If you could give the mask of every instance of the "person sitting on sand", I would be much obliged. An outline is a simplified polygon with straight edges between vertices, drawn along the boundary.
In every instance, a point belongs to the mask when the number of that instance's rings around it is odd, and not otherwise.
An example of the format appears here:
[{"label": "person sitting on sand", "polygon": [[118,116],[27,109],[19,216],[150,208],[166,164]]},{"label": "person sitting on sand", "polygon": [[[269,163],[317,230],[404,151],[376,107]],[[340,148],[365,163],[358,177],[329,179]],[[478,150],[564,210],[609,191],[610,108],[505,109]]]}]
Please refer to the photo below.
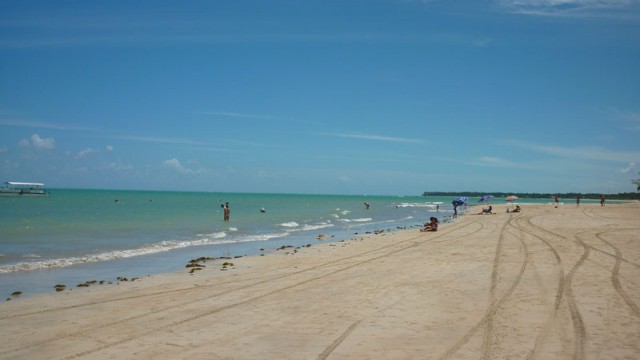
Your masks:
[{"label": "person sitting on sand", "polygon": [[[520,206],[518,205],[516,205],[515,209],[512,211],[510,212],[520,212],[521,210]],[[509,212],[509,209],[507,209],[507,212]]]},{"label": "person sitting on sand", "polygon": [[492,206],[489,206],[489,207],[485,209],[484,207],[481,212],[478,214],[492,214]]},{"label": "person sitting on sand", "polygon": [[430,217],[430,221],[429,223],[425,223],[424,228],[419,231],[423,232],[432,231],[437,231],[438,225],[438,219],[435,217]]}]

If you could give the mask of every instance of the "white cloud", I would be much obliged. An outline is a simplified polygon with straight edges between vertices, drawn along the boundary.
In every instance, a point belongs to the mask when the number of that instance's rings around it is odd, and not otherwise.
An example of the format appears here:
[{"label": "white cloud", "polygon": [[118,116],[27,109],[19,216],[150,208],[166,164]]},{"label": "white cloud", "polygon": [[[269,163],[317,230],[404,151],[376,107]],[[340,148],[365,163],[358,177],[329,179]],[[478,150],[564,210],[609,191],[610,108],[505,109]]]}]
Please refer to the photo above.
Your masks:
[{"label": "white cloud", "polygon": [[634,162],[630,162],[627,167],[619,169],[619,172],[624,173],[636,172],[636,163]]},{"label": "white cloud", "polygon": [[76,155],[76,159],[82,159],[87,157],[97,152],[91,148],[85,148],[87,149],[82,150]]},{"label": "white cloud", "polygon": [[173,158],[174,159],[167,160],[163,162],[163,165],[169,167],[174,168],[180,170],[185,169],[177,159]]},{"label": "white cloud", "polygon": [[200,174],[204,172],[203,170],[194,170],[187,168],[182,165],[178,159],[174,158],[172,159],[166,160],[161,164],[164,166],[175,170],[181,173],[188,174]]},{"label": "white cloud", "polygon": [[40,149],[51,149],[55,148],[55,140],[52,138],[42,138],[37,134],[33,134],[31,138],[32,143],[35,148]]},{"label": "white cloud", "polygon": [[50,150],[55,148],[55,140],[52,138],[42,138],[37,134],[33,134],[30,140],[24,139],[19,142],[19,146],[24,147],[33,147],[37,149]]},{"label": "white cloud", "polygon": [[113,150],[113,146],[109,145],[107,145],[105,149],[107,152],[112,152]]}]

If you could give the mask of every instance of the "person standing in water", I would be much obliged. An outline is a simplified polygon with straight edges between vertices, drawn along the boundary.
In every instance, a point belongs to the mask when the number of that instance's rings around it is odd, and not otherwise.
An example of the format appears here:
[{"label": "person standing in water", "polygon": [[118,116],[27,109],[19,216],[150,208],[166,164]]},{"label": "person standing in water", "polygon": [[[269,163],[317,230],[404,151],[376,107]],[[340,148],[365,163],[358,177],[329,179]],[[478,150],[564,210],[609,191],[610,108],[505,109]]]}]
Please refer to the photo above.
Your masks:
[{"label": "person standing in water", "polygon": [[227,201],[225,204],[221,204],[221,206],[223,209],[223,214],[224,212],[223,218],[225,222],[228,222],[230,218],[230,211],[229,204]]}]

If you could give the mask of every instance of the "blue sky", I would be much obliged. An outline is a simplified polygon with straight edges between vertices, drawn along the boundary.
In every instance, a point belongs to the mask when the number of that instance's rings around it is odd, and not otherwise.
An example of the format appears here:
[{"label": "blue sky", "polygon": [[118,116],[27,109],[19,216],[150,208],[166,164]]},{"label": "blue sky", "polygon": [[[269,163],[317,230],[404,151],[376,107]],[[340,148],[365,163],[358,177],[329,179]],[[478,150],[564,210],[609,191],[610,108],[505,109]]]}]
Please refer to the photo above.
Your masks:
[{"label": "blue sky", "polygon": [[0,1],[0,181],[39,181],[56,188],[89,188],[301,193],[418,195],[425,191],[585,192],[610,193],[634,191],[640,165],[640,4],[638,0],[514,0],[224,1]]}]

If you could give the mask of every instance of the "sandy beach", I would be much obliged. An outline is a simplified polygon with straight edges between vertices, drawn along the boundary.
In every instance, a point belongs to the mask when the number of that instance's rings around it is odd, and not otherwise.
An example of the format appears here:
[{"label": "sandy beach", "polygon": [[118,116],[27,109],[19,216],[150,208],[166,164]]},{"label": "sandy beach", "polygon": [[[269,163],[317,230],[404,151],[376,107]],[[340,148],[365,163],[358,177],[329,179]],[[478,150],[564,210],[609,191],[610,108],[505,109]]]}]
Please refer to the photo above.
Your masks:
[{"label": "sandy beach", "polygon": [[332,244],[310,239],[311,247],[283,249],[271,255],[199,262],[206,267],[191,273],[189,267],[178,273],[154,276],[108,285],[96,285],[4,302],[0,306],[0,359],[424,359],[640,359],[640,204],[610,205],[605,206],[564,204],[556,208],[552,205],[524,205],[522,213],[507,213],[504,205],[494,205],[495,215],[474,215],[480,208],[473,208],[452,223],[442,224],[438,232],[422,233],[418,229],[355,235],[349,240]]}]

